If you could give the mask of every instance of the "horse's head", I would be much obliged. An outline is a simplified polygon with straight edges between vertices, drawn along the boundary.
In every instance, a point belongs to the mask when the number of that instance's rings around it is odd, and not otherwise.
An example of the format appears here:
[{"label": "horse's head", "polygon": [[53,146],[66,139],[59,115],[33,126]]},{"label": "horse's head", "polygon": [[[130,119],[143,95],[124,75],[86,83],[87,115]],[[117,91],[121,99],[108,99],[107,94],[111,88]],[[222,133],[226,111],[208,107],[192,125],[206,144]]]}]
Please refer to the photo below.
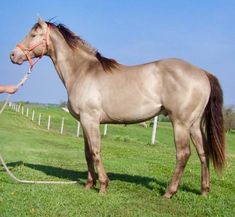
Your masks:
[{"label": "horse's head", "polygon": [[48,50],[49,31],[49,27],[45,21],[44,21],[40,18],[38,18],[38,23],[36,23],[32,29],[25,37],[22,41],[22,42],[18,44],[14,50],[10,53],[10,58],[12,62],[17,64],[21,64],[25,61],[29,61],[31,68],[33,65],[32,59],[36,57],[41,57],[46,54],[47,54]]}]

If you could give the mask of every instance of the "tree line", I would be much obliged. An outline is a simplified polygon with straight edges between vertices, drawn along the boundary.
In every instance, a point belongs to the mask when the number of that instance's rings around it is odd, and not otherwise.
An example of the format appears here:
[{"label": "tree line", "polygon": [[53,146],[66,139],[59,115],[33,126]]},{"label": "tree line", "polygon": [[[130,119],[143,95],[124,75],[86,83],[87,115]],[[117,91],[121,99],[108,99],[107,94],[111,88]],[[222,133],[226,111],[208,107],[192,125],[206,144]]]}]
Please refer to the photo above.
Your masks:
[{"label": "tree line", "polygon": [[228,132],[232,132],[230,131],[235,130],[235,106],[233,105],[229,106],[226,106],[224,109],[224,115],[225,127],[225,131]]}]

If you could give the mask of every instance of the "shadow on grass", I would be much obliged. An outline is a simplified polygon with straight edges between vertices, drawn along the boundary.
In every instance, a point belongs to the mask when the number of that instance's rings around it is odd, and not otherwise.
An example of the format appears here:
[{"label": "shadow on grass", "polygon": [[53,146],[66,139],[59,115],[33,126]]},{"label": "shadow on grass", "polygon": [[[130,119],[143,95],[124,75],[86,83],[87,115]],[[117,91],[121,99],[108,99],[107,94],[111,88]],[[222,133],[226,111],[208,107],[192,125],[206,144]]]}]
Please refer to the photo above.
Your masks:
[{"label": "shadow on grass", "polygon": [[[72,170],[56,167],[44,165],[36,164],[25,163],[18,161],[20,162],[16,162],[8,163],[7,166],[9,167],[13,167],[13,168],[18,166],[23,165],[27,167],[44,173],[47,175],[69,180],[75,181],[79,180],[80,185],[85,185],[85,181],[83,181],[80,179],[86,180],[87,176],[87,171],[78,171]],[[124,182],[131,183],[138,185],[141,185],[151,190],[156,189],[157,189],[162,196],[165,193],[168,183],[164,181],[158,180],[154,178],[144,176],[134,175],[125,174],[109,172],[108,176],[111,181],[115,180]],[[195,194],[199,194],[201,193],[197,190],[189,187],[184,185],[179,188],[183,191],[190,192]]]}]

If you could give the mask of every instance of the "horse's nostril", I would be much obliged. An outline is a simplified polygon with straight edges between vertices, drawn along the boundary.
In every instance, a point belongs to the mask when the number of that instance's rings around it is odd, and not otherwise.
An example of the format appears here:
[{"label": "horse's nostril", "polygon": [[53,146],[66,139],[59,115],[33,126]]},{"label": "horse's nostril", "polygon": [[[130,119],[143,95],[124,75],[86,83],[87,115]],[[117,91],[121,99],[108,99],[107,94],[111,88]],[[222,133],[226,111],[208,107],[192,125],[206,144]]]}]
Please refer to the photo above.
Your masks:
[{"label": "horse's nostril", "polygon": [[12,59],[14,57],[14,53],[13,51],[10,55]]}]

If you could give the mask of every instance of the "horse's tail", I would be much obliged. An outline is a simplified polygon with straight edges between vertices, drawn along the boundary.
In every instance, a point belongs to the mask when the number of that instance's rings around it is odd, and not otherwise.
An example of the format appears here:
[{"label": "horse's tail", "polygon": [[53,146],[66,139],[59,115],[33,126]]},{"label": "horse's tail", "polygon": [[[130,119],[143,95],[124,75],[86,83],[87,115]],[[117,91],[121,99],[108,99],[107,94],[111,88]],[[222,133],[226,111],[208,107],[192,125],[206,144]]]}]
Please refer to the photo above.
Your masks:
[{"label": "horse's tail", "polygon": [[223,106],[223,92],[219,83],[218,79],[210,73],[206,72],[206,74],[208,78],[210,83],[211,89],[209,100],[205,109],[204,115],[204,119],[206,135],[206,141],[207,145],[205,146],[208,157],[212,160],[215,170],[219,173],[221,173],[225,163],[225,133],[224,129]]}]

